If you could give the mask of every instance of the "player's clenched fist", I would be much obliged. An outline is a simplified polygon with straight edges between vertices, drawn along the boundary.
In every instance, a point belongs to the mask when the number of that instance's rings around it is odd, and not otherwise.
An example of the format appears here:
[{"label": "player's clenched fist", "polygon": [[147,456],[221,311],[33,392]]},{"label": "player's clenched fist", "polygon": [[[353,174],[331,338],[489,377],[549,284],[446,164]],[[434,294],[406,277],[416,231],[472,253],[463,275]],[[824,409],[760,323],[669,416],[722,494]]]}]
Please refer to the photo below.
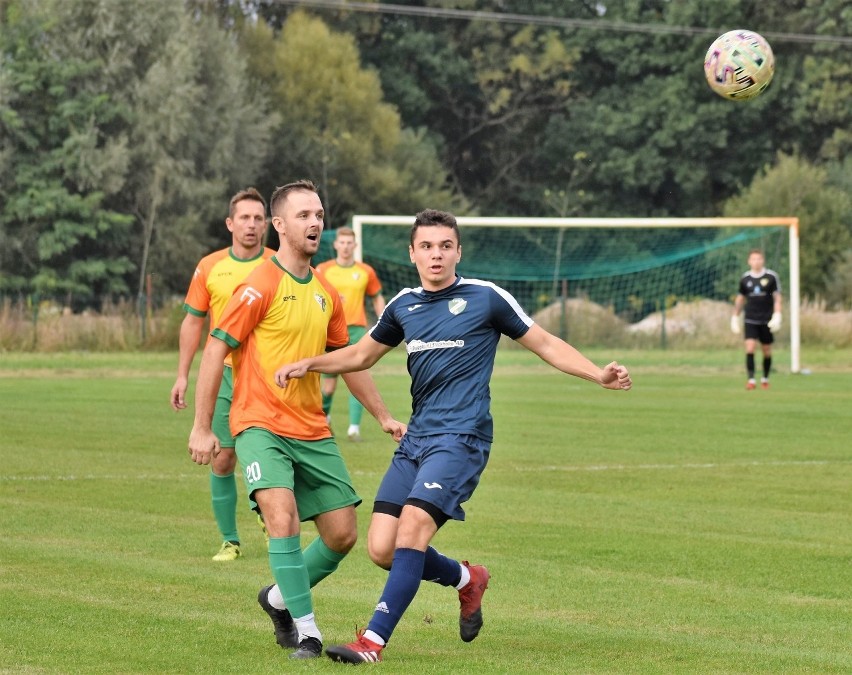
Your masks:
[{"label": "player's clenched fist", "polygon": [[308,363],[304,360],[293,364],[288,364],[281,367],[275,372],[274,379],[276,384],[280,387],[285,388],[290,379],[298,379],[304,377],[308,371]]},{"label": "player's clenched fist", "polygon": [[624,366],[620,365],[616,362],[612,362],[603,368],[600,383],[605,388],[628,391],[632,386],[632,381],[630,377],[628,369]]},{"label": "player's clenched fist", "polygon": [[220,448],[218,439],[210,429],[200,430],[193,428],[189,438],[188,449],[192,461],[200,465],[207,465],[219,454]]}]

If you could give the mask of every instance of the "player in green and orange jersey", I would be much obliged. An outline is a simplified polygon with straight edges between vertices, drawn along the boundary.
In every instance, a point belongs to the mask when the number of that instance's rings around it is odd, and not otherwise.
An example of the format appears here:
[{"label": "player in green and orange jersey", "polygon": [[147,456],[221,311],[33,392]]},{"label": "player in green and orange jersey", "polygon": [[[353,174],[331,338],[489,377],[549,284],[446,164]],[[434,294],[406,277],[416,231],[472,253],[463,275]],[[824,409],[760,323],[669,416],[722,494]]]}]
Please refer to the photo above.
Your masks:
[{"label": "player in green and orange jersey", "polygon": [[[309,266],[322,234],[324,210],[315,186],[306,180],[276,188],[270,201],[273,226],[279,234],[280,248],[276,254],[257,268],[238,286],[219,320],[204,351],[197,381],[195,421],[188,445],[192,460],[206,465],[220,453],[220,444],[211,426],[217,389],[221,380],[225,354],[233,353],[234,387],[230,424],[249,495],[256,503],[269,531],[269,560],[275,584],[261,589],[257,600],[272,620],[279,646],[297,648],[290,658],[313,658],[321,655],[322,639],[314,618],[310,588],[335,570],[357,539],[355,507],[360,503],[322,409],[319,374],[285,390],[276,386],[273,375],[280,364],[345,346],[349,340],[342,304],[336,289]],[[345,375],[346,384],[397,442],[405,432],[405,425],[392,418],[367,371]],[[319,536],[302,552],[300,544],[300,521],[314,520]]]},{"label": "player in green and orange jersey", "polygon": [[[317,270],[327,278],[340,294],[343,305],[351,342],[357,342],[367,332],[367,320],[364,304],[366,297],[370,297],[373,309],[377,317],[381,315],[385,305],[381,284],[375,271],[370,265],[356,260],[354,255],[357,244],[354,230],[347,227],[340,227],[336,232],[333,246],[337,256],[318,265]],[[354,441],[360,440],[360,425],[363,409],[356,397],[350,394],[349,401],[349,426],[347,432],[348,439]],[[323,408],[328,418],[330,413],[338,376],[324,374],[322,381]]]},{"label": "player in green and orange jersey", "polygon": [[[177,411],[186,408],[185,398],[192,361],[199,346],[205,320],[209,313],[210,327],[214,326],[237,285],[255,268],[275,252],[263,246],[263,238],[266,228],[266,202],[255,188],[247,188],[234,195],[230,200],[229,213],[225,223],[232,236],[232,246],[214,252],[202,259],[194,272],[184,304],[186,315],[180,328],[178,375],[171,392],[171,405]],[[233,386],[230,355],[225,360],[225,373],[217,396],[213,427],[222,450],[211,464],[210,482],[212,509],[223,542],[213,561],[235,561],[241,554],[236,518],[237,490],[234,473],[236,466],[235,441],[229,430],[229,414]]]}]

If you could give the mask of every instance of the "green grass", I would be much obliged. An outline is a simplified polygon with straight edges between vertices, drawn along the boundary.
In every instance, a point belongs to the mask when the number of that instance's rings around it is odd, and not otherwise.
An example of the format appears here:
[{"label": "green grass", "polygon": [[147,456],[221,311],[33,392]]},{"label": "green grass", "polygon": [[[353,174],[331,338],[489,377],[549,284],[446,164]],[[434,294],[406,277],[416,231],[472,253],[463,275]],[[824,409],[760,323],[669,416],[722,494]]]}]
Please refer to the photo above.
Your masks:
[{"label": "green grass", "polygon": [[[395,673],[517,673],[852,672],[852,380],[850,352],[805,352],[812,376],[789,376],[782,357],[770,391],[744,392],[740,352],[634,352],[623,357],[634,373],[635,389],[627,394],[608,392],[549,370],[524,351],[503,351],[491,387],[497,438],[482,484],[466,507],[468,522],[447,524],[434,543],[445,554],[489,565],[493,578],[484,603],[485,629],[473,644],[458,640],[455,592],[425,582],[396,632],[380,670]],[[192,464],[185,449],[192,411],[176,414],[167,406],[177,355],[82,354],[4,355],[0,359],[0,422],[3,463],[0,472],[0,671],[29,673],[202,672],[341,672],[330,660],[292,664],[274,642],[268,619],[255,602],[257,590],[271,579],[261,533],[247,510],[238,517],[246,557],[230,565],[209,561],[219,544],[209,507],[207,469]],[[327,643],[349,641],[356,625],[366,624],[386,576],[367,559],[364,544],[371,500],[393,446],[368,419],[363,423],[365,443],[341,445],[365,504],[359,509],[361,540],[338,572],[315,589],[315,609]],[[376,380],[397,416],[407,415],[409,381],[396,351],[375,370]],[[344,389],[335,400],[335,426],[346,426]],[[591,352],[602,363],[609,354]]]}]

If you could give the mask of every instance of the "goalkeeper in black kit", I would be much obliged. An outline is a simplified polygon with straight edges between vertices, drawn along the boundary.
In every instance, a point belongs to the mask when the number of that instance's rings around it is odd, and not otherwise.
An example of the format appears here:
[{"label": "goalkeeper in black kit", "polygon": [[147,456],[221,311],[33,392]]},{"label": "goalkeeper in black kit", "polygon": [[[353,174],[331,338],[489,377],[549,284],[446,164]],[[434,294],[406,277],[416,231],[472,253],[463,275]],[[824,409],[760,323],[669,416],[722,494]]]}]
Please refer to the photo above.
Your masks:
[{"label": "goalkeeper in black kit", "polygon": [[748,258],[749,270],[741,277],[731,320],[731,329],[736,335],[740,333],[739,313],[745,308],[744,317],[747,380],[746,390],[756,389],[755,368],[755,347],[760,342],[763,354],[761,388],[768,389],[772,358],[773,333],[780,331],[782,323],[782,298],[780,281],[777,273],[765,267],[765,259],[762,251],[755,249],[750,252]]}]

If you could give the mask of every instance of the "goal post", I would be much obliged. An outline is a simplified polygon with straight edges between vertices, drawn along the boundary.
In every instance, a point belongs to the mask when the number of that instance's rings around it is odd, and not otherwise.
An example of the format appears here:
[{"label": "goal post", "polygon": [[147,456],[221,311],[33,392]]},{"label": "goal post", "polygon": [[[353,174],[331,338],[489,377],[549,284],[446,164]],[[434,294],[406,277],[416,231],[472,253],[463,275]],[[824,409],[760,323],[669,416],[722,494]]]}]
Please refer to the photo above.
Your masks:
[{"label": "goal post", "polygon": [[[460,216],[456,220],[462,229],[463,249],[467,240],[467,232],[469,227],[496,228],[520,228],[527,231],[552,228],[559,231],[557,260],[541,264],[511,261],[522,265],[542,267],[553,266],[553,281],[562,276],[559,271],[562,248],[562,232],[582,229],[614,231],[619,228],[634,230],[704,228],[729,229],[734,232],[748,229],[777,228],[787,229],[787,248],[786,252],[788,266],[785,297],[789,324],[790,344],[790,368],[792,373],[799,373],[801,369],[800,354],[800,277],[799,254],[799,221],[797,217],[741,217],[673,218],[600,218],[472,217]],[[352,217],[352,227],[360,244],[356,249],[356,259],[363,259],[365,248],[369,257],[375,252],[368,246],[364,229],[366,225],[389,226],[412,226],[414,216],[388,215],[359,215]],[[405,238],[395,237],[393,245],[400,248],[408,244],[408,231],[405,229]],[[500,285],[500,265],[489,278]],[[631,268],[630,262],[621,261],[622,267]],[[607,255],[605,251],[597,251],[598,257]],[[482,278],[489,279],[487,272]],[[637,260],[644,256],[636,255]]]}]

